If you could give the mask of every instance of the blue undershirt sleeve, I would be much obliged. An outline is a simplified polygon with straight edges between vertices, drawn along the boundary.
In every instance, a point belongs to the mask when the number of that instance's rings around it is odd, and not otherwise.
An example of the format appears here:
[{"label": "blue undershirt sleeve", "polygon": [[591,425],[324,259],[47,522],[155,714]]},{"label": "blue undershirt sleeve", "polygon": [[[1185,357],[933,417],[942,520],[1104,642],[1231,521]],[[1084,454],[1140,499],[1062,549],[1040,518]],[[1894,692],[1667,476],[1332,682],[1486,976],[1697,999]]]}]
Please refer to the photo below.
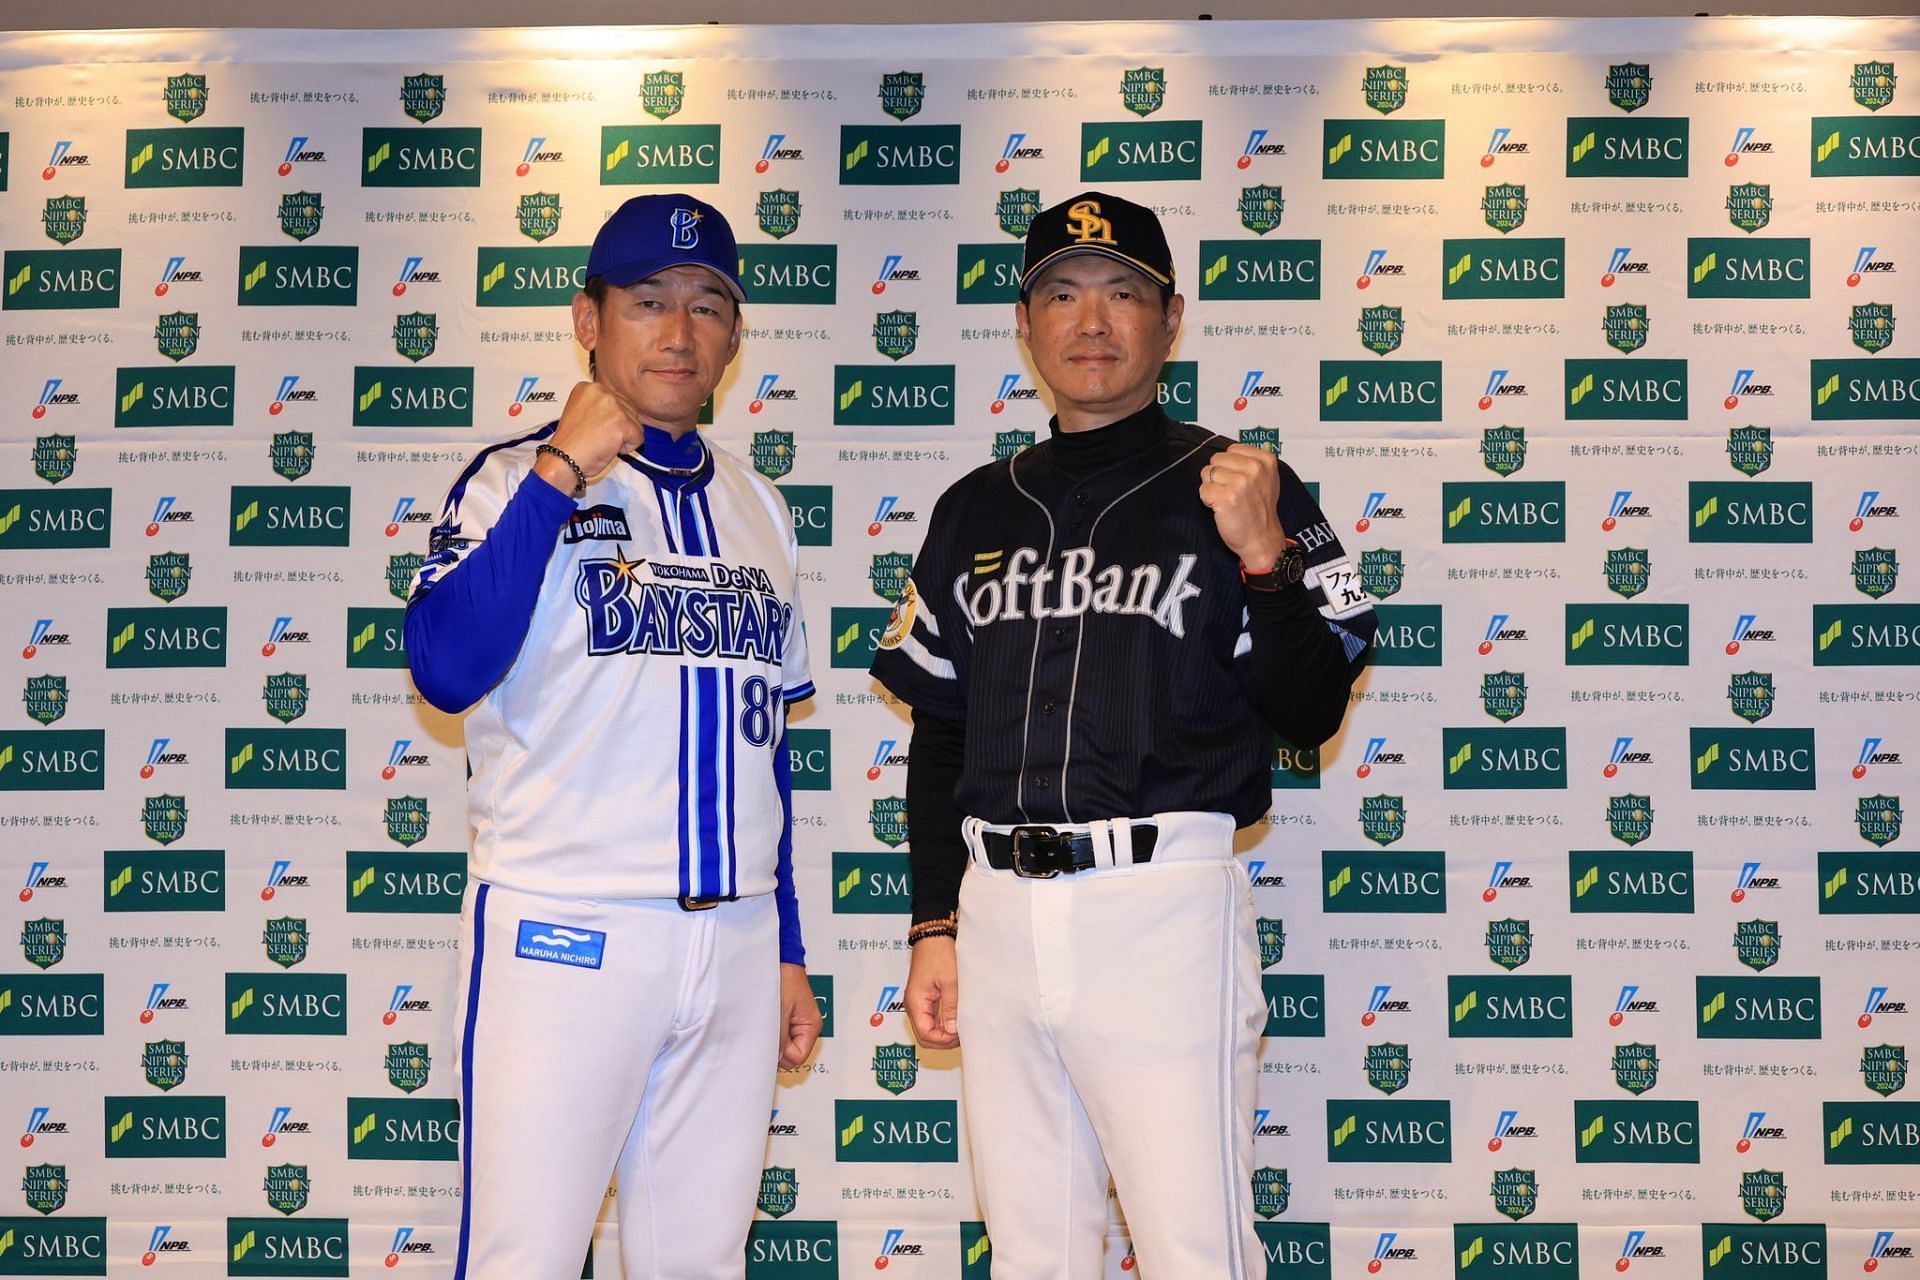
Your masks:
[{"label": "blue undershirt sleeve", "polygon": [[559,529],[576,508],[571,499],[537,474],[528,473],[482,541],[435,578],[421,581],[408,605],[404,626],[404,642],[412,677],[423,698],[440,710],[458,714],[479,700],[506,675],[523,645]]},{"label": "blue undershirt sleeve", "polygon": [[777,851],[775,895],[779,922],[780,959],[783,964],[805,965],[805,956],[792,865],[792,840],[791,761],[784,724],[775,748],[774,775],[781,806],[781,822]]}]

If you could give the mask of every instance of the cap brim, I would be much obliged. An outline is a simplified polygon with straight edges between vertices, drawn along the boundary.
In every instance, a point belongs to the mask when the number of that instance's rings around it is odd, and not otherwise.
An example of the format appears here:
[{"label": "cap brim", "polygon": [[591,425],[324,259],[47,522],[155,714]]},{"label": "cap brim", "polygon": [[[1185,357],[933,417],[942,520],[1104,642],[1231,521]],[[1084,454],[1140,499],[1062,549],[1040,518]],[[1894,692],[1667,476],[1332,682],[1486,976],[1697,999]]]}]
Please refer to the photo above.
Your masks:
[{"label": "cap brim", "polygon": [[674,266],[694,266],[706,270],[720,279],[736,302],[743,302],[747,300],[742,286],[730,276],[707,263],[675,257],[670,259],[642,259],[614,265],[599,273],[608,285],[621,288],[640,282]]},{"label": "cap brim", "polygon": [[1138,271],[1156,284],[1169,287],[1173,284],[1172,277],[1159,271],[1145,262],[1110,247],[1087,244],[1074,244],[1055,251],[1035,264],[1023,274],[1020,287],[1023,294],[1029,290],[1032,282],[1045,268],[1066,257],[1087,254],[1104,256],[1122,263]]}]

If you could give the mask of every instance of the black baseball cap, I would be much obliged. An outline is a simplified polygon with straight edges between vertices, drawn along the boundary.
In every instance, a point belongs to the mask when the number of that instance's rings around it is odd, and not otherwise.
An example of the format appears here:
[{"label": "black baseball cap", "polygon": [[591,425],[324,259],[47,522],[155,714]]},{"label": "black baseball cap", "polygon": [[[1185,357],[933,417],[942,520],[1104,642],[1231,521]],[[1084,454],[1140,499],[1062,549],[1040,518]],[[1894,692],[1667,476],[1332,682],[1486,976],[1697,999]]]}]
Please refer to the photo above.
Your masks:
[{"label": "black baseball cap", "polygon": [[586,275],[603,277],[609,286],[624,287],[677,265],[697,265],[718,275],[736,301],[745,301],[734,234],[724,215],[716,207],[685,193],[630,197],[600,228],[589,252]]},{"label": "black baseball cap", "polygon": [[1152,210],[1123,198],[1097,191],[1086,191],[1041,212],[1032,219],[1026,239],[1020,291],[1024,299],[1038,273],[1056,260],[1078,254],[1098,254],[1122,262],[1167,289],[1173,286],[1174,268],[1168,243],[1157,215]]}]

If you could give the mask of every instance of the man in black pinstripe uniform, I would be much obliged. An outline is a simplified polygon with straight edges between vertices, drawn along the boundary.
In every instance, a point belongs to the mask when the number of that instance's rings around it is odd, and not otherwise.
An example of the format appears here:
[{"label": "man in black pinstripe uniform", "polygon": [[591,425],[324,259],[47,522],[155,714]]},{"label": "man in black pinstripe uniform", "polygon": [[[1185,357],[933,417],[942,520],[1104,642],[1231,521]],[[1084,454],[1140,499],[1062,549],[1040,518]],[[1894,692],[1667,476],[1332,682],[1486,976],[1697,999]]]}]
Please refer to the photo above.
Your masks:
[{"label": "man in black pinstripe uniform", "polygon": [[1232,834],[1267,813],[1274,734],[1308,748],[1336,732],[1375,625],[1370,601],[1326,520],[1298,477],[1272,454],[1167,418],[1156,384],[1184,313],[1164,232],[1150,209],[1090,191],[1037,215],[1028,234],[1016,326],[1057,405],[1050,440],[969,474],[942,496],[872,672],[914,710],[907,794],[914,894],[908,1014],[923,1045],[964,1048],[963,1087],[976,1179],[1000,1280],[1089,1280],[1100,1275],[1110,1173],[1148,1280],[1252,1280],[1265,1274],[1251,1209],[1252,1114],[1263,1008],[1250,884],[1233,860]]}]

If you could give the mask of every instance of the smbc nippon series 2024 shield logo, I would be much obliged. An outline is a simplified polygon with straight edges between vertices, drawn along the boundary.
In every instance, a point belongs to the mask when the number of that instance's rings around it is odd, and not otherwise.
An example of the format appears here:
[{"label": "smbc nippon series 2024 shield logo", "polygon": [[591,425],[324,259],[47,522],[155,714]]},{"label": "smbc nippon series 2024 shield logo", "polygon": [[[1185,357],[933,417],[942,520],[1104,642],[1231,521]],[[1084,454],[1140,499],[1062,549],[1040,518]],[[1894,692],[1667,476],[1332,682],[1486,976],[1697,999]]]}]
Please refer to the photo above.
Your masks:
[{"label": "smbc nippon series 2024 shield logo", "polygon": [[1511,184],[1491,184],[1484,189],[1481,207],[1487,226],[1504,234],[1524,225],[1528,203],[1525,185]]},{"label": "smbc nippon series 2024 shield logo", "polygon": [[203,114],[208,102],[208,86],[205,74],[190,73],[168,76],[164,89],[164,102],[167,113],[184,123],[189,123]]},{"label": "smbc nippon series 2024 shield logo", "polygon": [[1863,1048],[1860,1067],[1865,1087],[1883,1096],[1889,1096],[1903,1089],[1907,1080],[1907,1055],[1903,1045],[1883,1044]]},{"label": "smbc nippon series 2024 shield logo", "polygon": [[184,795],[159,795],[145,798],[142,815],[143,830],[149,838],[164,846],[178,840],[184,835],[188,814]]},{"label": "smbc nippon series 2024 shield logo", "polygon": [[1784,1212],[1786,1200],[1786,1187],[1782,1171],[1763,1170],[1742,1173],[1740,1192],[1743,1210],[1760,1221],[1768,1221]]},{"label": "smbc nippon series 2024 shield logo", "polygon": [[1363,797],[1359,817],[1364,837],[1383,846],[1393,843],[1404,836],[1406,824],[1404,797],[1399,795],[1381,794]]},{"label": "smbc nippon series 2024 shield logo", "polygon": [[1524,427],[1502,426],[1483,429],[1481,447],[1483,464],[1491,471],[1503,477],[1513,474],[1522,469],[1525,464],[1527,445]]},{"label": "smbc nippon series 2024 shield logo", "polygon": [[1770,468],[1773,452],[1770,428],[1749,425],[1730,428],[1727,444],[1727,452],[1730,466],[1744,475],[1755,476]]},{"label": "smbc nippon series 2024 shield logo", "polygon": [[1730,222],[1738,229],[1751,233],[1763,228],[1769,223],[1773,206],[1769,184],[1741,183],[1730,186],[1725,205]]},{"label": "smbc nippon series 2024 shield logo", "polygon": [[1367,106],[1383,114],[1390,114],[1406,105],[1409,83],[1407,68],[1403,66],[1383,65],[1365,68],[1362,89],[1364,100]]},{"label": "smbc nippon series 2024 shield logo", "polygon": [[83,234],[88,216],[84,196],[66,195],[48,198],[43,208],[43,228],[47,236],[62,245],[70,244]]},{"label": "smbc nippon series 2024 shield logo", "polygon": [[443,75],[430,73],[421,73],[404,76],[402,85],[401,100],[404,113],[423,124],[439,116],[444,109],[446,96]]},{"label": "smbc nippon series 2024 shield logo", "polygon": [[165,602],[170,602],[186,594],[190,586],[192,574],[190,556],[186,553],[165,552],[149,556],[147,580],[150,593]]},{"label": "smbc nippon series 2024 shield logo", "polygon": [[996,203],[995,212],[998,225],[1006,234],[1017,239],[1024,239],[1030,228],[1032,220],[1040,208],[1040,191],[1030,188],[1018,188],[999,192]]},{"label": "smbc nippon series 2024 shield logo", "polygon": [[543,241],[558,232],[563,204],[558,193],[538,192],[520,196],[516,211],[517,224],[521,233],[536,242]]},{"label": "smbc nippon series 2024 shield logo", "polygon": [[1856,805],[1855,821],[1860,837],[1878,847],[1882,847],[1898,839],[1901,833],[1903,818],[1900,798],[1892,795],[1880,794],[1858,798]]},{"label": "smbc nippon series 2024 shield logo", "polygon": [[1626,62],[1609,66],[1605,82],[1609,102],[1624,111],[1631,113],[1649,103],[1653,79],[1649,64]]},{"label": "smbc nippon series 2024 shield logo", "polygon": [[770,431],[755,432],[750,439],[750,461],[755,470],[768,479],[777,480],[788,474],[791,470],[795,456],[795,439],[793,431]]},{"label": "smbc nippon series 2024 shield logo", "polygon": [[1882,60],[1854,64],[1850,84],[1855,102],[1870,111],[1877,111],[1893,102],[1897,83],[1894,64]]},{"label": "smbc nippon series 2024 shield logo", "polygon": [[1609,798],[1607,812],[1609,831],[1615,838],[1631,847],[1650,837],[1653,817],[1650,796],[1630,793]]},{"label": "smbc nippon series 2024 shield logo", "polygon": [[57,484],[72,476],[77,459],[76,437],[71,435],[50,434],[36,438],[31,456],[35,475],[51,484]]},{"label": "smbc nippon series 2024 shield logo", "polygon": [[267,919],[262,939],[267,959],[284,968],[289,968],[307,958],[310,939],[306,918],[280,917]]},{"label": "smbc nippon series 2024 shield logo", "polygon": [[1252,1189],[1254,1210],[1263,1219],[1271,1219],[1286,1212],[1290,1202],[1290,1182],[1287,1168],[1262,1167],[1255,1170],[1252,1180]]},{"label": "smbc nippon series 2024 shield logo", "polygon": [[1399,348],[1403,337],[1402,307],[1382,305],[1365,307],[1361,313],[1358,329],[1363,345],[1375,354],[1384,356]]},{"label": "smbc nippon series 2024 shield logo", "polygon": [[1873,302],[1852,306],[1850,314],[1850,334],[1854,344],[1869,353],[1875,353],[1891,345],[1896,331],[1896,319],[1891,304]]},{"label": "smbc nippon series 2024 shield logo", "polygon": [[919,329],[917,313],[903,310],[880,312],[873,322],[872,332],[876,350],[882,355],[897,361],[915,351]]},{"label": "smbc nippon series 2024 shield logo", "polygon": [[883,74],[878,93],[883,111],[899,120],[904,121],[919,113],[924,104],[925,90],[923,73],[904,71]]},{"label": "smbc nippon series 2024 shield logo", "polygon": [[25,921],[22,926],[20,940],[25,960],[37,968],[44,970],[60,962],[65,956],[68,937],[63,919],[42,918]]},{"label": "smbc nippon series 2024 shield logo", "polygon": [[425,1043],[407,1041],[387,1045],[384,1064],[390,1084],[406,1093],[412,1093],[428,1083],[431,1067],[429,1048]]},{"label": "smbc nippon series 2024 shield logo", "polygon": [[776,189],[759,193],[755,208],[756,223],[761,231],[776,240],[785,238],[797,231],[802,209],[800,195],[796,190]]},{"label": "smbc nippon series 2024 shield logo", "polygon": [[1632,1095],[1638,1096],[1654,1087],[1658,1080],[1659,1062],[1656,1045],[1636,1042],[1615,1046],[1611,1067],[1617,1085]]},{"label": "smbc nippon series 2024 shield logo", "polygon": [[1256,933],[1260,950],[1262,969],[1270,968],[1284,959],[1286,937],[1282,919],[1261,917],[1256,919]]},{"label": "smbc nippon series 2024 shield logo", "polygon": [[391,330],[396,353],[412,362],[417,362],[433,354],[437,347],[438,329],[437,314],[420,311],[413,311],[396,316]]},{"label": "smbc nippon series 2024 shield logo", "polygon": [[1768,717],[1772,712],[1775,702],[1773,678],[1771,673],[1755,672],[1736,673],[1729,678],[1728,697],[1731,710],[1743,719],[1755,723]]},{"label": "smbc nippon series 2024 shield logo", "polygon": [[387,573],[387,583],[390,594],[404,602],[410,597],[414,580],[425,563],[425,557],[422,553],[413,552],[390,555]]},{"label": "smbc nippon series 2024 shield logo", "polygon": [[876,1045],[871,1065],[876,1082],[880,1087],[897,1096],[913,1088],[918,1080],[919,1063],[915,1046],[907,1043]]},{"label": "smbc nippon series 2024 shield logo", "polygon": [[1400,590],[1405,575],[1401,550],[1381,548],[1361,551],[1359,569],[1362,585],[1369,594],[1377,600],[1391,597]]},{"label": "smbc nippon series 2024 shield logo", "polygon": [[870,586],[877,596],[890,603],[896,603],[904,596],[905,585],[911,576],[913,560],[912,554],[905,552],[880,553],[872,557],[869,574]]},{"label": "smbc nippon series 2024 shield logo", "polygon": [[1736,922],[1734,941],[1736,957],[1740,962],[1757,971],[1763,971],[1778,962],[1781,952],[1781,939],[1778,921],[1756,919]]},{"label": "smbc nippon series 2024 shield logo", "polygon": [[869,817],[870,827],[876,840],[890,848],[897,848],[907,840],[907,814],[906,803],[903,797],[878,797],[871,802]]},{"label": "smbc nippon series 2024 shield logo", "polygon": [[39,1164],[26,1167],[21,1185],[28,1206],[43,1214],[52,1214],[66,1205],[69,1182],[65,1165]]},{"label": "smbc nippon series 2024 shield logo", "polygon": [[404,846],[410,846],[425,838],[430,820],[428,804],[424,797],[402,796],[387,799],[384,818],[389,838]]},{"label": "smbc nippon series 2024 shield logo", "polygon": [[324,218],[324,200],[319,193],[302,191],[282,195],[278,212],[280,226],[284,233],[297,241],[303,241],[319,232]]},{"label": "smbc nippon series 2024 shield logo", "polygon": [[779,1218],[793,1211],[797,1203],[798,1188],[795,1168],[774,1166],[764,1169],[760,1191],[756,1203],[758,1209],[774,1218]]},{"label": "smbc nippon series 2024 shield logo", "polygon": [[276,719],[284,723],[290,723],[304,715],[308,706],[308,679],[305,673],[268,674],[263,689],[263,699],[266,711]]},{"label": "smbc nippon series 2024 shield logo", "polygon": [[1876,547],[1856,550],[1853,555],[1851,568],[1855,588],[1871,598],[1877,599],[1891,591],[1897,585],[1898,565],[1895,549]]},{"label": "smbc nippon series 2024 shield logo", "polygon": [[271,437],[269,461],[273,472],[290,481],[295,481],[310,473],[315,454],[313,433],[302,431],[277,432]]},{"label": "smbc nippon series 2024 shield logo", "polygon": [[1528,698],[1525,673],[1502,671],[1484,675],[1482,679],[1481,698],[1485,712],[1500,722],[1508,722],[1524,713]]},{"label": "smbc nippon series 2024 shield logo", "polygon": [[1532,941],[1530,921],[1515,918],[1490,921],[1486,928],[1484,940],[1491,961],[1509,972],[1530,961]]},{"label": "smbc nippon series 2024 shield logo", "polygon": [[153,1086],[163,1091],[169,1091],[184,1082],[188,1064],[188,1056],[184,1042],[180,1040],[161,1040],[144,1044],[141,1063],[145,1079]]},{"label": "smbc nippon series 2024 shield logo", "polygon": [[685,86],[682,73],[677,71],[657,70],[644,73],[640,87],[642,106],[647,113],[663,121],[676,114],[684,104]]},{"label": "smbc nippon series 2024 shield logo", "polygon": [[1385,1042],[1380,1044],[1366,1046],[1363,1066],[1368,1084],[1385,1094],[1393,1094],[1406,1087],[1410,1082],[1411,1064],[1409,1046],[1403,1043]]},{"label": "smbc nippon series 2024 shield logo", "polygon": [[49,725],[59,720],[65,715],[68,705],[67,677],[55,675],[28,676],[23,692],[23,700],[28,716],[42,725]]},{"label": "smbc nippon series 2024 shield logo", "polygon": [[1650,562],[1648,548],[1623,547],[1608,550],[1604,570],[1606,584],[1608,588],[1623,597],[1631,599],[1646,590],[1650,579]]},{"label": "smbc nippon series 2024 shield logo", "polygon": [[1495,1210],[1516,1221],[1529,1215],[1537,1209],[1538,1191],[1536,1171],[1527,1169],[1513,1168],[1494,1172],[1491,1187]]},{"label": "smbc nippon series 2024 shield logo", "polygon": [[200,318],[197,312],[177,311],[161,315],[156,321],[154,336],[159,354],[177,362],[195,353],[201,331]]},{"label": "smbc nippon series 2024 shield logo", "polygon": [[286,1215],[294,1214],[308,1205],[311,1188],[308,1166],[296,1164],[270,1165],[264,1179],[263,1186],[269,1206]]},{"label": "smbc nippon series 2024 shield logo", "polygon": [[1276,186],[1260,184],[1242,188],[1238,205],[1238,211],[1242,225],[1255,234],[1263,235],[1278,227],[1282,221],[1285,205],[1282,189]]},{"label": "smbc nippon series 2024 shield logo", "polygon": [[1143,117],[1152,114],[1164,105],[1166,88],[1165,68],[1143,67],[1123,71],[1121,94],[1123,108]]},{"label": "smbc nippon series 2024 shield logo", "polygon": [[1650,325],[1648,310],[1644,304],[1608,304],[1603,315],[1603,332],[1608,345],[1628,354],[1641,348],[1646,342]]}]

